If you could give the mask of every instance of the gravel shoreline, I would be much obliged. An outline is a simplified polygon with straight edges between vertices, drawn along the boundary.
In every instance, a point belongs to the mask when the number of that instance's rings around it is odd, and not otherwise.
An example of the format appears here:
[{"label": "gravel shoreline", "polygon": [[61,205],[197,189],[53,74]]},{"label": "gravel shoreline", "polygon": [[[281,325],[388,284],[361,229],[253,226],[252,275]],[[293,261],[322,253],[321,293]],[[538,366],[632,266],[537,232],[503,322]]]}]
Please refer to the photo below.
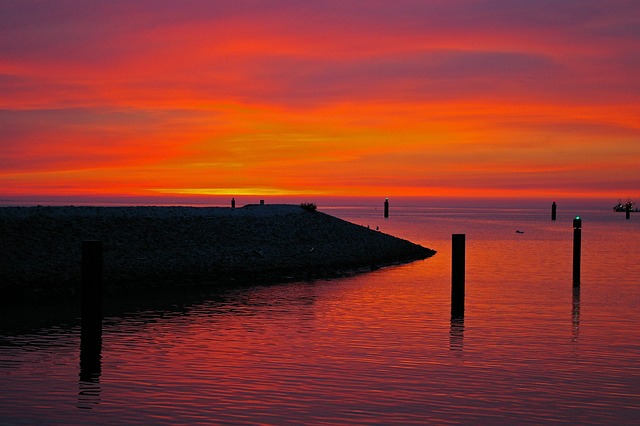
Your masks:
[{"label": "gravel shoreline", "polygon": [[393,264],[408,262],[432,256],[436,252],[422,246],[315,211],[310,212],[297,205],[267,205],[247,205],[241,208],[163,207],[0,207],[0,298],[6,300],[22,295],[78,294],[80,285],[81,243],[85,240],[102,240],[104,245],[104,287],[107,294],[152,288],[200,285],[214,287],[245,283],[268,283],[333,277]]}]

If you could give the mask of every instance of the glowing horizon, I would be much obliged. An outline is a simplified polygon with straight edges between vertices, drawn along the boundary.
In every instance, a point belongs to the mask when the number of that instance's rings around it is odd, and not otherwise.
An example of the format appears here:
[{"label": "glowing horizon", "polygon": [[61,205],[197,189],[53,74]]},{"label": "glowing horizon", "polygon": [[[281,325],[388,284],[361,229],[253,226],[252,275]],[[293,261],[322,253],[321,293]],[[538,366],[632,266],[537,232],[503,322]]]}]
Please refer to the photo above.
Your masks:
[{"label": "glowing horizon", "polygon": [[285,0],[269,3],[249,1],[122,2],[70,1],[57,4],[27,1],[0,4],[0,126],[3,148],[0,154],[0,197],[209,195],[483,197],[558,198],[565,197],[636,198],[640,189],[640,89],[637,47],[640,40],[640,5],[630,1],[571,1],[541,5],[500,0],[447,2],[402,0],[391,4],[327,1],[320,4]]}]

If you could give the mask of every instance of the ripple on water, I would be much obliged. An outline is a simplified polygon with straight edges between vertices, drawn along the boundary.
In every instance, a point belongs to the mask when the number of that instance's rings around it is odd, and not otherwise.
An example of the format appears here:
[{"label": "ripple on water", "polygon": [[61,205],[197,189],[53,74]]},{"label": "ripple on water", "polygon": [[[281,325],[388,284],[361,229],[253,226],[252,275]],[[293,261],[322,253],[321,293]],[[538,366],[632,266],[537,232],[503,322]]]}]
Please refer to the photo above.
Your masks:
[{"label": "ripple on water", "polygon": [[[516,222],[506,222],[509,235],[500,232],[493,217],[471,225],[468,237],[467,297],[464,318],[450,318],[450,267],[445,246],[431,259],[342,279],[234,290],[182,304],[175,299],[164,305],[175,308],[144,308],[105,317],[99,351],[86,353],[94,363],[85,380],[80,380],[80,326],[43,327],[38,331],[0,337],[0,410],[10,422],[42,423],[52,419],[61,423],[196,424],[436,424],[459,423],[492,424],[637,424],[640,420],[640,336],[637,330],[639,297],[638,268],[608,246],[615,243],[599,237],[597,254],[605,270],[593,266],[594,248],[585,248],[584,280],[579,293],[572,290],[565,234],[552,225],[537,228],[530,224],[520,239],[512,235]],[[426,218],[416,225],[414,215],[402,232],[442,245],[450,243],[451,220]],[[590,232],[597,232],[597,223],[590,223]]]}]

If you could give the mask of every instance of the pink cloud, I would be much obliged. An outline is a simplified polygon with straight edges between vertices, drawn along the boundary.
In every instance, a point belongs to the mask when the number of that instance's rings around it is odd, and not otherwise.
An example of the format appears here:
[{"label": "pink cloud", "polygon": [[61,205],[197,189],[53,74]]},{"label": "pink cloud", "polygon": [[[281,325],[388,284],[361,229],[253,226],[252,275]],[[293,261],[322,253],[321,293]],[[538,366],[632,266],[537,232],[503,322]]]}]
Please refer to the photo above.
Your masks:
[{"label": "pink cloud", "polygon": [[[331,0],[319,2],[281,1],[144,0],[138,1],[41,1],[0,2],[0,127],[3,139],[0,166],[3,170],[27,173],[81,167],[119,167],[165,163],[187,183],[199,173],[187,169],[194,160],[209,164],[246,163],[247,170],[264,172],[266,167],[273,167],[273,182],[301,180],[295,159],[308,154],[307,163],[347,182],[369,183],[382,151],[393,160],[389,180],[406,186],[417,174],[405,173],[408,166],[417,168],[410,154],[430,152],[432,130],[450,144],[436,154],[437,168],[455,165],[464,140],[485,147],[462,157],[469,166],[463,176],[440,175],[443,184],[456,179],[471,186],[483,181],[499,182],[512,172],[520,185],[540,183],[529,174],[501,168],[509,158],[559,178],[567,173],[549,166],[567,160],[568,168],[592,183],[588,169],[602,171],[622,158],[637,159],[638,115],[640,22],[640,4],[632,0],[535,1],[515,0],[379,1]],[[528,162],[531,144],[549,137],[557,142],[561,156],[548,151],[549,161],[539,156]],[[283,134],[314,133],[315,142],[301,140],[288,157],[281,151]],[[599,156],[570,160],[582,143],[586,143]],[[253,147],[255,155],[238,156],[236,136],[247,137],[247,152]],[[491,162],[480,154],[497,149],[494,140],[511,141],[499,147],[500,158]],[[331,123],[331,135],[344,142],[341,152],[332,141],[319,143]],[[254,177],[226,170],[225,179],[241,179],[248,186]],[[416,135],[424,134],[423,150],[416,150]],[[253,138],[257,133],[270,136],[266,139]]]}]

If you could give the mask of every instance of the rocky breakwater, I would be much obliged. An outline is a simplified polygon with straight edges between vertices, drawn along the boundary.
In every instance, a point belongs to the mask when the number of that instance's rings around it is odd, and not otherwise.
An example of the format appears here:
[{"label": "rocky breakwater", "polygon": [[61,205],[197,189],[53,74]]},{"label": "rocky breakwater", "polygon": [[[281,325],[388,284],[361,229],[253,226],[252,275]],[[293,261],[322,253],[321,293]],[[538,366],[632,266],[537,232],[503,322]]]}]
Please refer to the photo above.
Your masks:
[{"label": "rocky breakwater", "polygon": [[83,240],[102,240],[104,245],[104,283],[107,293],[137,289],[199,285],[219,286],[237,283],[262,283],[332,277],[387,265],[423,259],[433,255],[434,251],[401,239],[357,225],[317,211],[308,211],[297,205],[250,205],[240,208],[140,207],[0,207],[0,297],[30,294],[73,294],[78,292],[81,273],[81,245]]}]

